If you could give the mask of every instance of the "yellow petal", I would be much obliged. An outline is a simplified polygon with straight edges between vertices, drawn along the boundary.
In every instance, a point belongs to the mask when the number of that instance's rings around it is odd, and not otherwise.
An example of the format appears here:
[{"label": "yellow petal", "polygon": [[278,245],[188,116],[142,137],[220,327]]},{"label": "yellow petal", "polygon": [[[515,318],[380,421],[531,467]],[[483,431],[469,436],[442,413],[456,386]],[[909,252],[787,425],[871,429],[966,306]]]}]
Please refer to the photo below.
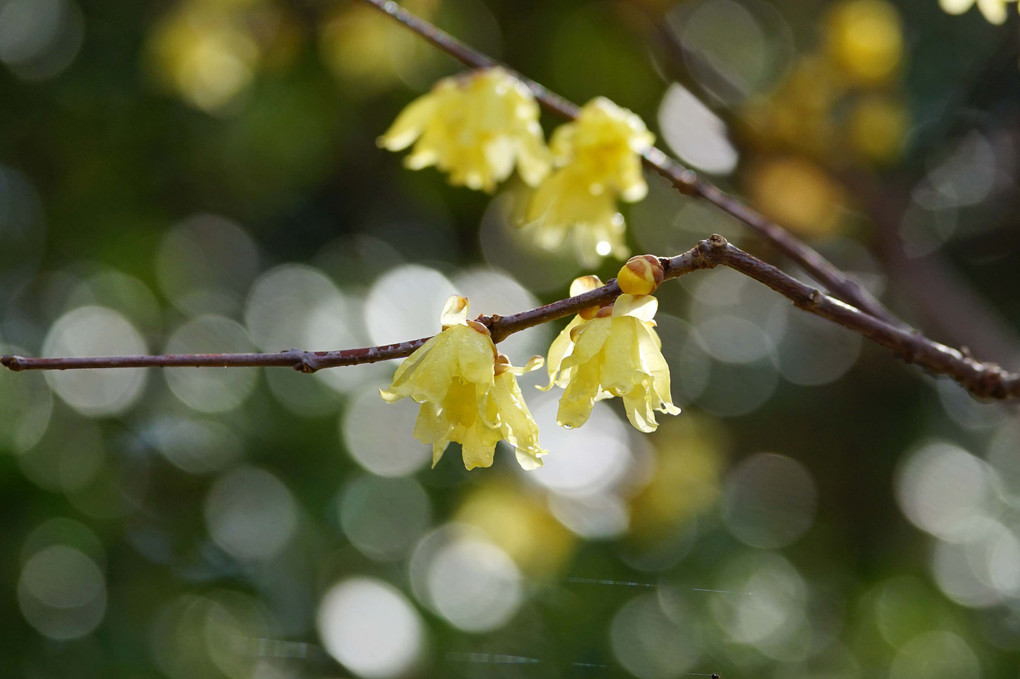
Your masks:
[{"label": "yellow petal", "polygon": [[495,347],[490,336],[481,333],[467,325],[455,325],[443,331],[443,334],[450,334],[452,343],[456,344],[457,350],[455,366],[456,375],[471,383],[491,385],[494,377],[495,361]]},{"label": "yellow petal", "polygon": [[597,275],[586,275],[574,279],[571,284],[569,291],[570,297],[574,297],[599,288],[605,285]]},{"label": "yellow petal", "polygon": [[381,147],[391,151],[397,151],[402,150],[419,138],[435,111],[440,101],[440,97],[433,92],[420,97],[414,101],[401,112],[387,131],[377,139],[377,144]]},{"label": "yellow petal", "polygon": [[658,425],[655,419],[653,410],[650,403],[646,386],[642,384],[637,386],[630,392],[623,397],[625,412],[629,421],[635,428],[644,433],[650,433],[656,430]]},{"label": "yellow petal", "polygon": [[649,322],[653,321],[658,305],[657,299],[651,295],[636,295],[620,294],[614,304],[612,313],[613,317],[629,316],[644,321]]},{"label": "yellow petal", "polygon": [[441,315],[441,323],[444,328],[448,326],[463,324],[467,319],[470,307],[468,298],[457,295],[451,295],[445,302]]},{"label": "yellow petal", "polygon": [[563,359],[571,353],[574,344],[571,336],[572,330],[585,321],[579,316],[575,316],[553,341],[548,352],[547,371],[549,378],[549,383],[544,387],[538,386],[543,391],[548,391],[554,384],[565,385],[568,377],[565,371],[558,380],[557,376],[560,371]]},{"label": "yellow petal", "polygon": [[576,428],[582,426],[590,416],[596,397],[599,392],[599,379],[600,365],[598,359],[579,364],[572,374],[569,382],[560,400],[557,415],[557,422],[561,427]]},{"label": "yellow petal", "polygon": [[597,317],[580,326],[572,333],[575,337],[573,351],[563,360],[563,367],[570,367],[590,360],[600,353],[611,332],[613,319],[605,317]]},{"label": "yellow petal", "polygon": [[466,469],[471,470],[477,467],[490,467],[492,463],[496,444],[502,437],[499,429],[491,429],[478,421],[462,432],[461,442],[463,459]]},{"label": "yellow petal", "polygon": [[390,388],[386,390],[380,389],[380,395],[389,404],[412,394],[412,389],[409,388],[408,383],[415,375],[419,369],[429,358],[433,350],[444,342],[438,335],[429,340],[401,363],[396,370]]},{"label": "yellow petal", "polygon": [[441,412],[433,403],[422,403],[414,430],[414,436],[424,444],[433,446],[433,467],[438,463],[450,441],[449,435],[452,427],[442,416]]},{"label": "yellow petal", "polygon": [[541,368],[545,364],[545,359],[541,356],[535,355],[530,357],[524,366],[516,367],[510,364],[503,372],[508,372],[516,376],[518,376],[532,372]]},{"label": "yellow petal", "polygon": [[681,410],[672,403],[670,389],[670,376],[668,364],[661,352],[661,341],[653,328],[646,324],[642,323],[638,331],[638,343],[641,368],[651,379],[651,393],[658,402],[651,404],[655,409],[674,416],[680,414]]},{"label": "yellow petal", "polygon": [[625,396],[645,377],[641,370],[637,331],[640,321],[628,316],[611,318],[611,330],[602,350],[603,361],[600,376],[601,388],[617,396]]},{"label": "yellow petal", "polygon": [[517,449],[518,461],[524,455],[533,459],[540,465],[538,459],[547,452],[538,445],[538,428],[524,400],[515,376],[507,372],[497,377],[494,390],[494,396],[499,408],[502,436]]}]

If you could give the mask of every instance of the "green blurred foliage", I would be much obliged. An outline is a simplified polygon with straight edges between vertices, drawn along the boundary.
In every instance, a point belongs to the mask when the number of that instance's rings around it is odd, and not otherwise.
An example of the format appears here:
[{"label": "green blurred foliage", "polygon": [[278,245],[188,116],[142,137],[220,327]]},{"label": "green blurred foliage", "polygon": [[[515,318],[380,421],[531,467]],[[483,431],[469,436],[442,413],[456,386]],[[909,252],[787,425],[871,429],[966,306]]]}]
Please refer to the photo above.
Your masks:
[{"label": "green blurred foliage", "polygon": [[[454,446],[433,471],[411,434],[414,410],[390,410],[374,396],[393,366],[360,366],[315,376],[261,370],[246,378],[223,374],[0,375],[0,504],[6,547],[0,555],[0,674],[25,677],[602,676],[672,677],[717,671],[726,677],[1015,677],[1020,635],[1020,429],[1013,409],[982,403],[810,318],[729,271],[698,274],[661,288],[659,326],[683,415],[646,438],[627,430],[614,403],[577,433],[554,430],[549,403],[534,391],[550,475],[521,475],[503,447],[493,469],[464,472]],[[237,347],[333,349],[433,333],[448,286],[472,297],[477,313],[509,313],[563,296],[578,268],[570,258],[536,251],[509,223],[518,185],[492,197],[450,187],[433,169],[412,173],[374,143],[400,109],[458,66],[359,4],[271,0],[180,0],[130,4],[109,0],[0,0],[0,340],[9,351],[112,353],[125,347],[214,351]],[[712,112],[740,161],[712,179],[781,215],[816,205],[800,232],[921,327],[1005,362],[1016,359],[1017,277],[1017,19],[993,28],[976,13],[947,17],[935,1],[880,3],[902,41],[900,65],[873,83],[852,82],[825,61],[835,14],[853,3],[744,0],[503,2],[420,0],[407,6],[579,103],[601,94],[636,112],[679,154],[719,126],[666,134],[666,124],[690,112],[664,106],[670,85],[680,84]],[[666,255],[718,231],[785,265],[732,221],[650,178],[650,196],[626,209],[632,249]],[[873,154],[856,146],[856,106],[872,96],[897,107],[889,143]],[[978,325],[942,292],[947,284],[989,302]],[[536,329],[513,346],[515,364],[544,349],[552,335]],[[620,264],[608,260],[597,273],[611,278]]]}]

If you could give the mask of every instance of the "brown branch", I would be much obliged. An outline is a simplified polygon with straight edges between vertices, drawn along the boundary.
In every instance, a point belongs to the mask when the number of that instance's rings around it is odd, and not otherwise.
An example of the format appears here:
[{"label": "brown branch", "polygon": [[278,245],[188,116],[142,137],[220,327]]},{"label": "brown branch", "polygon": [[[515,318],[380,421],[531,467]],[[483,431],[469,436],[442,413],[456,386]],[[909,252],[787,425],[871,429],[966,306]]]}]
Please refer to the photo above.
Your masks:
[{"label": "brown branch", "polygon": [[[873,316],[893,325],[904,325],[866,290],[813,249],[784,229],[670,157],[660,149],[652,147],[642,155],[645,165],[663,176],[680,192],[705,200],[760,234],[822,284],[834,295]],[[577,105],[479,51],[463,43],[437,27],[406,10],[393,0],[362,0],[423,38],[434,46],[474,69],[503,65],[529,87],[537,100],[548,110],[567,119],[576,119],[580,110]]]},{"label": "brown branch", "polygon": [[804,284],[773,266],[728,243],[722,236],[715,235],[699,243],[693,250],[704,263],[701,268],[724,265],[757,280],[791,300],[797,307],[843,326],[889,349],[904,361],[917,364],[935,374],[948,376],[978,397],[1003,400],[1020,397],[1020,373],[1010,373],[994,363],[977,362],[968,354],[931,340],[916,331],[906,330],[878,319]]},{"label": "brown branch", "polygon": [[[948,376],[979,397],[1003,400],[1020,397],[1020,374],[1007,372],[995,364],[976,361],[968,354],[933,341],[918,333],[887,323],[799,281],[771,265],[728,243],[722,236],[713,235],[686,252],[671,258],[659,258],[664,268],[664,279],[674,279],[697,270],[726,266],[760,282],[789,299],[798,307],[849,329],[889,349],[906,362],[917,364],[933,373]],[[17,356],[0,356],[0,363],[12,370],[59,370],[91,368],[162,367],[288,367],[308,373],[327,368],[371,363],[408,356],[430,338],[423,338],[394,344],[349,350],[313,352],[294,349],[273,354],[215,354],[65,358],[29,358]],[[530,310],[507,316],[479,316],[478,320],[489,327],[494,341],[499,342],[519,331],[574,314],[584,309],[609,304],[620,294],[620,287],[613,280],[600,288]]]}]

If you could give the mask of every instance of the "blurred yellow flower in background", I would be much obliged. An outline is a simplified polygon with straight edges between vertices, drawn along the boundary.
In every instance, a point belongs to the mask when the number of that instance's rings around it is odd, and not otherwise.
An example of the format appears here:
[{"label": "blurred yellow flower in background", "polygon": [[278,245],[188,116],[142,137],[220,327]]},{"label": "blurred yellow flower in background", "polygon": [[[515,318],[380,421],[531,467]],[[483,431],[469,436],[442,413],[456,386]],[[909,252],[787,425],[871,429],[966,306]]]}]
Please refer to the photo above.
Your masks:
[{"label": "blurred yellow flower in background", "polygon": [[748,194],[755,206],[772,219],[803,236],[818,237],[830,236],[839,231],[846,197],[842,188],[824,168],[804,158],[791,156],[765,159],[751,166],[746,176]]},{"label": "blurred yellow flower in background", "polygon": [[413,435],[423,443],[433,445],[433,466],[437,463],[450,442],[462,443],[465,468],[491,467],[496,443],[504,438],[515,447],[518,461],[527,470],[541,466],[541,456],[547,452],[538,446],[538,429],[523,398],[515,376],[542,367],[542,357],[533,357],[523,369],[511,366],[505,356],[498,354],[487,328],[479,323],[467,320],[469,306],[466,298],[453,295],[447,301],[442,316],[443,330],[408,357],[396,370],[390,388],[379,392],[389,404],[408,396],[422,405]]},{"label": "blurred yellow flower in background", "polygon": [[456,522],[474,526],[483,530],[492,541],[506,552],[522,570],[532,577],[551,577],[561,572],[574,550],[577,538],[550,513],[546,499],[542,494],[531,492],[517,484],[496,481],[475,485],[463,499],[453,518]]},{"label": "blurred yellow flower in background", "polygon": [[404,109],[391,126],[378,140],[380,147],[399,152],[414,143],[412,151],[405,160],[406,167],[417,170],[434,165],[450,175],[450,183],[478,190],[492,191],[498,183],[508,178],[516,165],[521,178],[530,185],[537,185],[550,170],[550,158],[538,120],[540,110],[529,89],[503,69],[492,68],[440,80],[431,92],[417,99]]},{"label": "blurred yellow flower in background", "polygon": [[898,72],[903,56],[903,39],[901,22],[896,7],[883,0],[849,0],[836,5],[829,15],[827,26],[827,44],[829,56],[854,85],[873,86],[890,82]]},{"label": "blurred yellow flower in background", "polygon": [[562,427],[575,428],[584,424],[590,416],[595,401],[617,396],[622,397],[628,419],[634,427],[643,432],[653,432],[658,427],[653,410],[675,415],[681,411],[671,401],[669,367],[661,353],[661,343],[654,329],[654,318],[658,301],[650,295],[633,295],[621,294],[612,306],[604,308],[591,320],[581,319],[576,325],[568,326],[557,339],[550,351],[550,363],[556,360],[563,377],[551,372],[551,382],[566,387],[558,408],[557,421]]},{"label": "blurred yellow flower in background", "polygon": [[910,117],[902,101],[883,96],[873,95],[862,98],[855,103],[850,113],[848,123],[848,138],[852,149],[859,157],[876,165],[885,165],[897,160],[905,144],[910,129]]},{"label": "blurred yellow flower in background", "polygon": [[732,445],[725,427],[705,415],[692,414],[665,422],[652,438],[654,468],[648,475],[649,483],[631,499],[631,540],[653,547],[675,535],[691,520],[713,508],[718,501],[721,489],[721,481],[727,465],[727,458]]},{"label": "blurred yellow flower in background", "polygon": [[182,3],[160,20],[154,27],[148,47],[153,69],[166,87],[176,92],[191,105],[206,112],[217,112],[233,102],[251,84],[260,56],[258,45],[246,28],[241,16],[229,6],[191,1]]},{"label": "blurred yellow flower in background", "polygon": [[534,229],[537,244],[547,249],[557,249],[569,235],[573,238],[575,249],[581,262],[588,266],[595,266],[602,257],[612,254],[621,259],[629,254],[623,240],[625,226],[623,218],[616,210],[616,199],[633,202],[643,199],[648,192],[641,168],[641,154],[651,147],[655,139],[638,116],[600,96],[583,106],[576,121],[562,125],[553,134],[550,145],[557,171],[538,187],[527,210],[525,223]]},{"label": "blurred yellow flower in background", "polygon": [[[343,81],[345,94],[371,94],[391,87],[403,77],[417,75],[420,70],[430,68],[439,57],[438,52],[420,41],[414,34],[391,22],[385,20],[370,6],[353,3],[337,3],[326,15],[319,29],[319,49],[323,62],[337,78]],[[439,0],[403,0],[400,5],[425,20],[433,20],[440,4]]]},{"label": "blurred yellow flower in background", "polygon": [[963,14],[976,4],[986,20],[993,24],[1000,25],[1006,21],[1007,15],[1006,3],[1014,0],[975,0],[943,0],[939,0],[940,7],[946,12],[954,15]]}]

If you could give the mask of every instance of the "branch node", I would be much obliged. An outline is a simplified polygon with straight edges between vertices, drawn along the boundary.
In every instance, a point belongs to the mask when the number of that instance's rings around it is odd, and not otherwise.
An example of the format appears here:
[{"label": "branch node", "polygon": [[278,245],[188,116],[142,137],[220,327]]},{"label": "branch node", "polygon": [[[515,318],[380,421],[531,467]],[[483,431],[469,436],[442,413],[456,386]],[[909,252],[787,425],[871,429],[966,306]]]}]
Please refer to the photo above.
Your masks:
[{"label": "branch node", "polygon": [[679,180],[684,186],[686,190],[685,192],[689,194],[693,194],[699,179],[698,175],[695,171],[688,168],[686,168],[680,173]]},{"label": "branch node", "polygon": [[971,392],[976,396],[987,398],[1004,399],[1009,397],[1009,391],[1006,387],[1005,380],[1009,374],[998,365],[993,363],[981,364],[981,373],[979,378],[976,383],[971,388]]},{"label": "branch node", "polygon": [[808,296],[807,307],[813,309],[817,308],[822,302],[825,296],[820,290],[816,289],[812,289]]},{"label": "branch node", "polygon": [[12,371],[21,371],[22,367],[19,356],[9,355],[0,356],[0,364]]},{"label": "branch node", "polygon": [[727,247],[729,244],[726,238],[719,234],[712,234],[707,240],[708,245],[713,249],[719,249]]},{"label": "branch node", "polygon": [[282,353],[290,354],[294,356],[296,360],[292,367],[295,370],[302,373],[309,374],[317,372],[321,366],[314,356],[309,352],[294,348],[286,350]]}]

